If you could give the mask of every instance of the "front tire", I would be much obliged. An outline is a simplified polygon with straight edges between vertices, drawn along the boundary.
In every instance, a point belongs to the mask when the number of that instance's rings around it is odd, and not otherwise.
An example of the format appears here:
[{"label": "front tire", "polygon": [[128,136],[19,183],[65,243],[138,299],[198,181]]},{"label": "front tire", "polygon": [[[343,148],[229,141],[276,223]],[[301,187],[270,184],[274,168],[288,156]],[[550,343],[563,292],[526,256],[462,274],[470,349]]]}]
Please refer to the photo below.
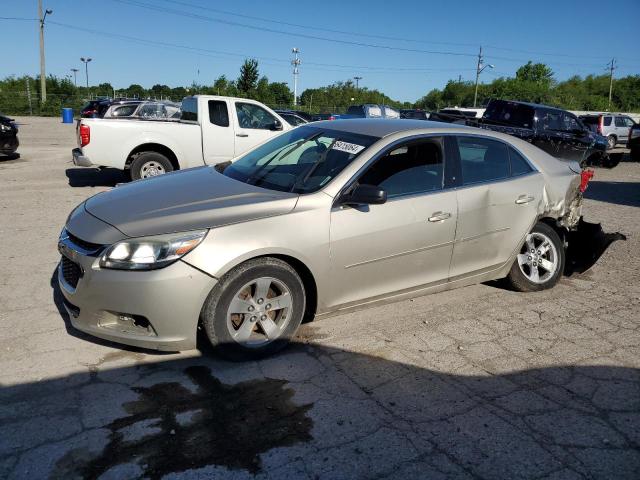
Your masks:
[{"label": "front tire", "polygon": [[565,262],[565,251],[562,241],[556,231],[547,224],[538,222],[527,236],[520,252],[517,256],[507,277],[508,282],[515,290],[523,292],[538,291],[554,287],[564,270]]},{"label": "front tire", "polygon": [[173,166],[169,159],[161,153],[150,151],[148,152],[142,152],[137,155],[132,162],[130,168],[130,172],[132,180],[137,180],[156,176],[173,171]]},{"label": "front tire", "polygon": [[264,257],[245,262],[224,275],[208,296],[201,314],[201,323],[214,349],[224,356],[232,360],[240,360],[261,358],[272,354],[285,347],[300,325],[305,312],[306,296],[303,283],[296,271],[284,261],[269,257]]}]

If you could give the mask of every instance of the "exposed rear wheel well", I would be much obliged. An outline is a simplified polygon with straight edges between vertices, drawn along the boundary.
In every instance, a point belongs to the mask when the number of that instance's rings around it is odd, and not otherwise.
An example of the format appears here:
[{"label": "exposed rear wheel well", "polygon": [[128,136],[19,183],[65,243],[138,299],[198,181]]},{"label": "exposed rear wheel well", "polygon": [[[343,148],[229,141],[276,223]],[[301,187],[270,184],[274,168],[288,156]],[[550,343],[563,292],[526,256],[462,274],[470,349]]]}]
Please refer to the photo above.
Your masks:
[{"label": "exposed rear wheel well", "polygon": [[538,220],[538,222],[544,223],[554,229],[564,244],[566,241],[567,229],[559,225],[556,219],[549,217],[543,217]]},{"label": "exposed rear wheel well", "polygon": [[127,159],[125,164],[125,168],[129,169],[133,160],[134,160],[137,154],[150,151],[159,153],[165,156],[170,161],[172,165],[174,170],[180,170],[180,165],[176,156],[173,151],[169,148],[163,145],[154,143],[147,143],[138,146],[130,153]]}]

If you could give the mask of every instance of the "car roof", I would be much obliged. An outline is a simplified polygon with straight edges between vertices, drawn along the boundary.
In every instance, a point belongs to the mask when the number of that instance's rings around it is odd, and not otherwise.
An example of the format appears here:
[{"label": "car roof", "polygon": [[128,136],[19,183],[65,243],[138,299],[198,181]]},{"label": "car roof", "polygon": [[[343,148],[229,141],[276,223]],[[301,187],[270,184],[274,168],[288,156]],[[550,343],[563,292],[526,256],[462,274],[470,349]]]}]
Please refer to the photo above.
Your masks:
[{"label": "car roof", "polygon": [[316,122],[308,126],[312,128],[318,127],[358,134],[380,137],[384,137],[396,133],[406,131],[432,129],[435,131],[445,131],[465,129],[471,129],[471,127],[457,125],[453,125],[441,122],[405,119],[376,118],[374,119],[340,119],[332,121],[324,121]]},{"label": "car roof", "polygon": [[557,107],[529,102],[517,101],[511,100],[496,99],[491,101],[498,101],[507,103],[511,103],[528,106],[534,108],[541,108],[562,111],[564,112],[568,110]]}]

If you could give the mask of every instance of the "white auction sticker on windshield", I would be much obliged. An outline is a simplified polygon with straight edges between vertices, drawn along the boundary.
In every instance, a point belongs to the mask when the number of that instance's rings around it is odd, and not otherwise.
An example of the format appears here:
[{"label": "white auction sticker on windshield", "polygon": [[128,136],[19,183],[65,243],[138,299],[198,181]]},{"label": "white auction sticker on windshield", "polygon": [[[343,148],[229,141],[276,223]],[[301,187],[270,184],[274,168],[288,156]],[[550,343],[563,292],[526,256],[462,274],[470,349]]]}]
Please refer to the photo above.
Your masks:
[{"label": "white auction sticker on windshield", "polygon": [[363,150],[366,147],[359,145],[355,144],[341,141],[337,141],[333,144],[332,149],[335,150],[342,151],[353,154],[356,154]]}]

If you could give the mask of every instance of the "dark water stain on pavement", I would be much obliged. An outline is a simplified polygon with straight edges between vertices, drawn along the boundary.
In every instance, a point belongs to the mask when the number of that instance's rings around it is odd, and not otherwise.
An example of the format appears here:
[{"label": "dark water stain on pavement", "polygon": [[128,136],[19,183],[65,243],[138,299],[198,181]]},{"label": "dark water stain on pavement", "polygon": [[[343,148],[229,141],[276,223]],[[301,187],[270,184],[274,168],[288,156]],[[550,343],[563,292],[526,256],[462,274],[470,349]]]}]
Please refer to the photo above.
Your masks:
[{"label": "dark water stain on pavement", "polygon": [[306,414],[313,404],[299,406],[291,402],[294,392],[284,380],[267,379],[255,380],[232,385],[222,384],[204,365],[185,368],[185,374],[198,386],[195,394],[178,382],[162,383],[147,387],[132,388],[140,398],[122,405],[129,415],[115,420],[104,427],[111,431],[108,444],[98,456],[88,457],[86,450],[72,450],[58,461],[54,470],[54,477],[95,479],[117,465],[135,463],[141,468],[143,477],[157,479],[167,474],[212,465],[224,466],[230,469],[243,469],[256,474],[261,468],[259,455],[271,449],[310,441],[313,422]]}]

